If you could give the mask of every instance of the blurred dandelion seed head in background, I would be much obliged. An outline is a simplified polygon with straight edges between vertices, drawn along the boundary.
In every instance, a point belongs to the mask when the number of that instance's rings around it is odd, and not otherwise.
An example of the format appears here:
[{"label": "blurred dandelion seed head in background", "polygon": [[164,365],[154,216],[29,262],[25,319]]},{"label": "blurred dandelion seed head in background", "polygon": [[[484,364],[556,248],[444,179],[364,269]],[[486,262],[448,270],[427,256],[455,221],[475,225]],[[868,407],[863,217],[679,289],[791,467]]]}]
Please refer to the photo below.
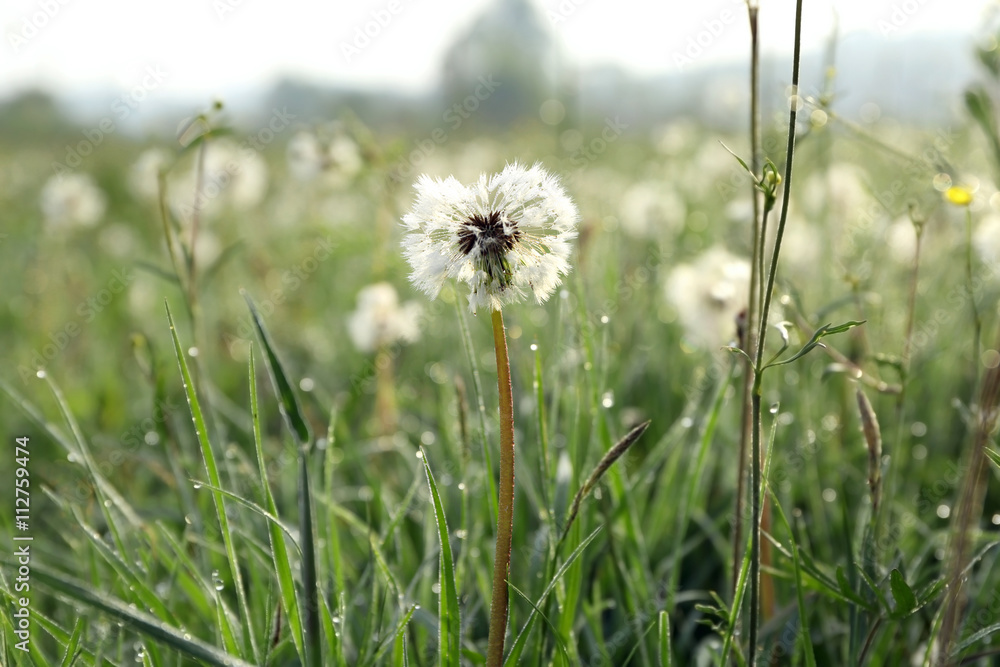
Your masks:
[{"label": "blurred dandelion seed head in background", "polygon": [[396,290],[390,283],[380,282],[365,287],[360,290],[357,297],[358,308],[348,318],[348,331],[354,345],[362,352],[373,352],[380,348],[397,342],[410,343],[419,339],[420,334],[418,322],[421,311],[420,305],[415,302],[400,304]]}]

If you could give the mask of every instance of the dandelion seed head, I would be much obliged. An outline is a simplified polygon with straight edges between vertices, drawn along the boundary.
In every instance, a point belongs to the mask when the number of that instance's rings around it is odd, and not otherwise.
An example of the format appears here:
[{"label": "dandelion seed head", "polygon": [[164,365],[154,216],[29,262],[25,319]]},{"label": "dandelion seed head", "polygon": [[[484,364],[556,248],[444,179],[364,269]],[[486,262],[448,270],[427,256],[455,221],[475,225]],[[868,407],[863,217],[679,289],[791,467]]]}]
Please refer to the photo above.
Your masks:
[{"label": "dandelion seed head", "polygon": [[576,236],[577,210],[556,179],[537,165],[529,168],[513,162],[499,174],[481,175],[477,183],[466,187],[451,176],[443,180],[424,175],[416,183],[417,200],[402,222],[407,232],[403,241],[404,255],[412,267],[411,282],[431,298],[436,298],[448,279],[464,283],[470,288],[468,302],[472,313],[481,308],[498,310],[531,294],[540,305],[549,297],[569,270],[570,241]]},{"label": "dandelion seed head", "polygon": [[73,227],[92,227],[103,217],[106,207],[106,197],[89,175],[81,173],[71,173],[51,177],[46,183],[41,193],[40,205],[49,230]]},{"label": "dandelion seed head", "polygon": [[372,352],[384,346],[399,342],[410,343],[416,341],[420,334],[418,322],[421,310],[420,305],[412,301],[401,305],[395,288],[387,282],[381,282],[364,287],[357,296],[358,308],[348,318],[348,331],[353,343],[361,352]]}]

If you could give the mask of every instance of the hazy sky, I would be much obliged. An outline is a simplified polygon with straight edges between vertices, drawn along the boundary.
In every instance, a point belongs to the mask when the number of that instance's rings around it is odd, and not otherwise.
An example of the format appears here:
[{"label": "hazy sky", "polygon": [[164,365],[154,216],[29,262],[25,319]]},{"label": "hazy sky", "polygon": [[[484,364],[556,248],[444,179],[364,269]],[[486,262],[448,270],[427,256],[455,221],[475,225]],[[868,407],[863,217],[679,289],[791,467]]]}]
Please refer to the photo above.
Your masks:
[{"label": "hazy sky", "polygon": [[[492,0],[334,0],[330,2],[299,0],[70,0],[1,0],[0,21],[4,44],[0,47],[0,99],[26,88],[41,86],[73,96],[92,91],[126,91],[142,85],[149,94],[163,99],[200,100],[257,88],[287,73],[318,81],[365,86],[421,89],[437,82],[440,58],[449,44]],[[658,0],[532,0],[566,52],[583,64],[612,63],[645,74],[745,57],[748,41],[744,0]],[[973,34],[983,26],[988,0],[806,0],[804,31],[807,47],[821,46],[838,16],[842,34],[865,29],[890,41],[918,31],[949,30]],[[794,0],[760,0],[764,50],[790,51]]]}]

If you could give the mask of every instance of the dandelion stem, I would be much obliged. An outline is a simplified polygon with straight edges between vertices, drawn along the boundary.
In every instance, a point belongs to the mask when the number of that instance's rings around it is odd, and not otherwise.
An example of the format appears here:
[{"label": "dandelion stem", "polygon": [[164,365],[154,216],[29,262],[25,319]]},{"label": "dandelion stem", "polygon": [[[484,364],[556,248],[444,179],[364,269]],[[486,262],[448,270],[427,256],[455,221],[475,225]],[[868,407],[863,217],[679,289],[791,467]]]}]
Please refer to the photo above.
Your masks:
[{"label": "dandelion stem", "polygon": [[513,428],[513,407],[509,360],[503,319],[501,310],[493,310],[492,319],[498,376],[501,437],[500,460],[499,504],[487,657],[487,667],[498,667],[502,666],[508,611],[509,595],[507,578],[509,573],[512,541],[514,491],[514,458],[515,448]]}]

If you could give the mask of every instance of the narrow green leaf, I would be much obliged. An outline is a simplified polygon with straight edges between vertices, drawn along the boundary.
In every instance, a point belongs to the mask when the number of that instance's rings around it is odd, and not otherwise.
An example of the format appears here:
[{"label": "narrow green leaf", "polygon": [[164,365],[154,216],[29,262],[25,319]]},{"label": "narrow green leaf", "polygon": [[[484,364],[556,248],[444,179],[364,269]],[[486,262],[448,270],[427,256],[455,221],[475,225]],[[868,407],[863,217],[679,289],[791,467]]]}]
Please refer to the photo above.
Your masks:
[{"label": "narrow green leaf", "polygon": [[80,655],[80,651],[79,647],[85,623],[84,619],[80,616],[75,623],[73,632],[66,646],[60,665],[60,667],[70,667],[76,662]]},{"label": "narrow green leaf", "polygon": [[917,602],[914,593],[899,570],[894,568],[890,573],[890,586],[892,594],[896,604],[893,614],[894,618],[903,618],[909,615],[917,606]]},{"label": "narrow green leaf", "polygon": [[871,604],[852,589],[845,572],[842,566],[838,566],[836,572],[836,577],[840,592],[845,598],[866,609],[871,610]]},{"label": "narrow green leaf", "polygon": [[251,667],[250,663],[227,653],[146,613],[132,608],[120,599],[95,591],[91,585],[49,569],[46,565],[35,564],[32,571],[33,577],[46,586],[57,592],[102,611],[128,624],[131,628],[167,645],[189,658],[197,660],[219,667]]},{"label": "narrow green leaf", "polygon": [[421,457],[431,494],[441,547],[439,563],[439,635],[438,639],[439,653],[439,664],[445,667],[460,667],[461,629],[457,589],[450,543],[444,508],[439,495],[437,487],[427,459],[426,453],[421,447]]},{"label": "narrow green leaf", "polygon": [[254,350],[251,345],[249,357],[249,377],[250,399],[255,447],[266,510],[276,518],[275,522],[268,521],[268,528],[272,559],[275,569],[284,618],[287,619],[293,641],[300,659],[304,661],[305,655],[303,632],[300,613],[288,550],[281,527],[278,523],[278,513],[267,476],[267,469],[263,449],[263,442],[257,392]]},{"label": "narrow green leaf", "polygon": [[[166,312],[175,352],[196,433],[200,446],[205,467],[210,483],[215,489],[211,491],[224,544],[231,577],[241,609],[241,619],[243,627],[244,640],[249,640],[252,652],[258,661],[262,659],[257,642],[257,632],[253,625],[241,572],[224,503],[224,496],[219,490],[222,486],[214,453],[209,437],[207,426],[196,390],[187,363],[184,350],[177,332],[169,305],[165,300]],[[228,627],[221,628],[224,637],[227,632],[234,634],[227,615],[221,613],[218,618]]]},{"label": "narrow green leaf", "polygon": [[262,320],[254,302],[245,290],[241,290],[250,311],[256,332],[260,343],[265,353],[265,362],[272,382],[278,395],[280,410],[290,430],[300,446],[308,444],[312,441],[310,428],[302,415],[302,411],[298,399],[289,382]]},{"label": "narrow green leaf", "polygon": [[532,609],[525,624],[513,643],[509,653],[504,662],[504,667],[516,665],[532,630],[537,613],[537,609],[542,607],[545,601],[562,577],[594,539],[603,527],[599,525],[594,531],[585,537],[557,571],[539,597]]},{"label": "narrow green leaf", "polygon": [[672,667],[671,633],[670,629],[669,616],[668,611],[660,610],[658,617],[658,635],[659,661],[660,667]]}]

